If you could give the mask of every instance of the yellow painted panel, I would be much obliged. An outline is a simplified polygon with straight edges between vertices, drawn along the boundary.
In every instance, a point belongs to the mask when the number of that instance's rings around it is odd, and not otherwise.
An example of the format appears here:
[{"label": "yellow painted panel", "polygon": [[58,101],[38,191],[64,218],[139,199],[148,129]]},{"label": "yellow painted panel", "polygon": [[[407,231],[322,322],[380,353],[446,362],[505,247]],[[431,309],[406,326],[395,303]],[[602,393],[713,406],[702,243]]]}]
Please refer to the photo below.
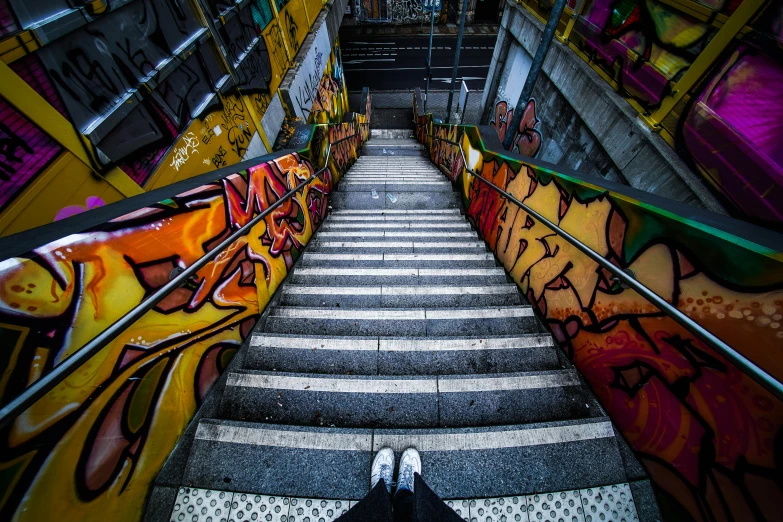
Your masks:
[{"label": "yellow painted panel", "polygon": [[0,233],[4,236],[23,231],[52,222],[60,211],[67,207],[72,212],[85,211],[92,208],[124,199],[124,196],[107,182],[94,174],[91,169],[72,154],[66,152],[48,168],[40,177],[40,182],[26,190],[33,194],[30,198],[24,194],[19,198],[20,206],[14,207],[16,214]]},{"label": "yellow painted panel", "polygon": [[311,29],[314,23],[316,18],[320,12],[324,4],[323,0],[304,0],[306,12],[308,17],[311,24]]},{"label": "yellow painted panel", "polygon": [[284,36],[289,44],[289,48],[295,56],[309,32],[309,26],[305,9],[304,0],[290,0],[279,13],[279,17]]},{"label": "yellow painted panel", "polygon": [[[159,167],[146,186],[146,190],[152,190],[179,181],[240,162],[247,153],[257,129],[241,96],[229,95],[223,99],[222,108],[211,112],[192,122],[169,153],[162,160]],[[260,137],[256,137],[256,141],[260,144]]]},{"label": "yellow painted panel", "polygon": [[273,19],[267,26],[262,33],[268,51],[272,69],[272,78],[269,87],[270,92],[273,93],[277,90],[290,65],[286,52],[280,24],[277,19]]}]

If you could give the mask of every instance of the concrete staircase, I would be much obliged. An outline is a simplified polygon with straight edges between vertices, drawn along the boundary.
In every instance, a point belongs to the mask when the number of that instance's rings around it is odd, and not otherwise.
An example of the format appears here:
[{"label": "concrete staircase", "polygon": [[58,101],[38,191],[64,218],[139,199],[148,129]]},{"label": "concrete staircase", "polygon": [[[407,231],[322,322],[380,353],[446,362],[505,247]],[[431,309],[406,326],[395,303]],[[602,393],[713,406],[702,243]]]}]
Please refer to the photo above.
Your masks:
[{"label": "concrete staircase", "polygon": [[412,445],[422,453],[425,481],[467,520],[656,520],[657,508],[644,473],[595,400],[523,298],[465,219],[457,193],[406,134],[373,138],[332,199],[335,210],[309,246],[254,333],[238,368],[229,371],[215,414],[198,420],[171,521],[193,504],[226,493],[229,520],[248,520],[256,512],[263,520],[332,520],[368,492],[372,454],[385,445],[399,452]]}]

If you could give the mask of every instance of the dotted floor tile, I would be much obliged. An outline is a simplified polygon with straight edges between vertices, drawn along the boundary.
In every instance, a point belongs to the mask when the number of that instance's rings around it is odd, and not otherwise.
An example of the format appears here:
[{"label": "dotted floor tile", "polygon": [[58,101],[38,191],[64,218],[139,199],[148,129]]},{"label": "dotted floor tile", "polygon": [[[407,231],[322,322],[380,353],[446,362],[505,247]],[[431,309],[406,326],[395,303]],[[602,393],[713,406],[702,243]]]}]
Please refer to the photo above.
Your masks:
[{"label": "dotted floor tile", "polygon": [[523,495],[509,497],[478,499],[470,502],[470,512],[471,522],[528,522],[526,499]]},{"label": "dotted floor tile", "polygon": [[526,496],[529,522],[585,522],[581,500],[579,491],[574,490],[552,493],[544,493]]},{"label": "dotted floor tile", "polygon": [[446,500],[445,503],[458,514],[461,518],[467,522],[470,522],[469,507],[471,500]]},{"label": "dotted floor tile", "polygon": [[287,522],[331,522],[349,510],[351,505],[351,501],[341,500],[325,500],[313,499],[291,498]]},{"label": "dotted floor tile", "polygon": [[214,490],[180,487],[171,516],[171,522],[228,522],[233,497],[234,493]]},{"label": "dotted floor tile", "polygon": [[615,485],[584,489],[580,490],[585,517],[585,522],[638,522],[638,517],[629,484],[617,484]]},{"label": "dotted floor tile", "polygon": [[233,499],[229,522],[288,522],[290,499],[286,497],[260,495],[239,493],[235,493]]}]

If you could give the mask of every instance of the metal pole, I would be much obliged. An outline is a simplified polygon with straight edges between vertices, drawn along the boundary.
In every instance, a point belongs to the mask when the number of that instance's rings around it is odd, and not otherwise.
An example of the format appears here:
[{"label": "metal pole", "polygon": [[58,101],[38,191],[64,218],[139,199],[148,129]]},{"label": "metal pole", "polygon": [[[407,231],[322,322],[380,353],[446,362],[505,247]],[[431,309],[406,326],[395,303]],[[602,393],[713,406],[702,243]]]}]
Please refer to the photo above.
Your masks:
[{"label": "metal pole", "polygon": [[428,93],[430,84],[431,72],[432,46],[433,42],[434,22],[435,0],[430,0],[431,6],[431,23],[429,41],[429,49],[427,63],[427,75],[425,91],[424,105],[423,109],[423,113],[426,114],[427,105],[428,101]]},{"label": "metal pole", "polygon": [[466,94],[465,100],[465,104],[462,108],[460,120],[460,124],[461,126],[464,122],[464,116],[467,108],[469,97],[471,91],[467,91]]},{"label": "metal pole", "polygon": [[[460,21],[455,57],[454,61],[450,91],[448,101],[447,110],[446,123],[450,123],[452,105],[453,101],[454,91],[458,69],[465,21],[467,9],[468,9],[468,0],[464,0]],[[566,0],[557,0],[563,2]]]},{"label": "metal pole", "polygon": [[514,110],[514,114],[512,120],[508,125],[503,143],[503,148],[507,150],[512,150],[513,143],[516,132],[520,125],[524,110],[530,98],[536,81],[555,33],[556,28],[564,10],[566,0],[555,0],[555,2],[540,40],[537,51],[521,93]]}]

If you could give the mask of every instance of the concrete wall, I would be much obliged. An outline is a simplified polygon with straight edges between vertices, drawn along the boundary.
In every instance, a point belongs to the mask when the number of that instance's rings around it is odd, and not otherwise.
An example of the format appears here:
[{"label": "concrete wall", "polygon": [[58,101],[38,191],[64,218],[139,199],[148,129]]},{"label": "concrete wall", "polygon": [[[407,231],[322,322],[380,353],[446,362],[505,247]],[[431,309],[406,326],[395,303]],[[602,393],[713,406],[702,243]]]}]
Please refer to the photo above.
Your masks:
[{"label": "concrete wall", "polygon": [[[372,127],[380,129],[399,128],[412,128],[413,124],[412,103],[413,90],[408,91],[372,91]],[[460,92],[456,89],[452,106],[452,123],[459,123],[461,118],[464,124],[478,125],[481,119],[483,91],[471,91],[468,96],[464,117],[456,111]],[[432,113],[435,118],[445,121],[449,90],[433,90],[429,92],[430,100],[427,106],[427,111]],[[349,92],[349,105],[352,111],[358,111],[361,106],[361,92]],[[355,88],[359,86],[349,86]]]},{"label": "concrete wall", "polygon": [[[536,121],[527,129],[531,135],[540,134],[540,142],[535,157],[613,181],[625,183],[635,188],[699,207],[725,214],[724,208],[701,181],[663,140],[643,123],[634,109],[569,48],[556,40],[552,43],[533,93]],[[506,0],[506,5],[482,100],[483,114],[481,123],[500,125],[504,112],[512,109],[517,100],[527,75],[531,58],[539,45],[543,24],[523,7],[510,0]],[[506,101],[508,107],[498,104]]]}]

